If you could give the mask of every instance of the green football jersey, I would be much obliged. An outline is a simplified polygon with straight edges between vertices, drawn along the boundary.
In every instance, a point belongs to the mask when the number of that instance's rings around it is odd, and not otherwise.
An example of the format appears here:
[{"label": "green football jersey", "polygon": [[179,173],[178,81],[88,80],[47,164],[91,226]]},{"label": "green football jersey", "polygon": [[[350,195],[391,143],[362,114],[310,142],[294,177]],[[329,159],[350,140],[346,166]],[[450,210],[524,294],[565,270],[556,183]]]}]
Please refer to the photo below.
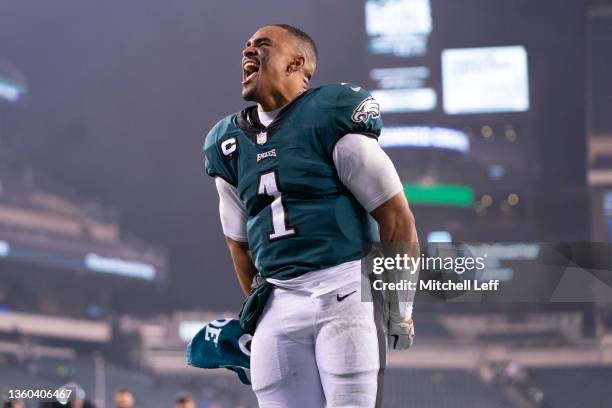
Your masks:
[{"label": "green football jersey", "polygon": [[369,244],[378,239],[377,224],[339,179],[332,158],[335,143],[348,133],[359,133],[375,138],[379,136],[382,124],[377,103],[366,90],[349,84],[334,84],[307,90],[280,111],[272,123],[265,127],[259,122],[256,106],[251,106],[218,122],[206,137],[204,146],[206,174],[221,177],[235,187],[248,216],[246,229],[253,262],[261,275],[281,279],[289,279],[311,271],[329,267],[361,258]]}]

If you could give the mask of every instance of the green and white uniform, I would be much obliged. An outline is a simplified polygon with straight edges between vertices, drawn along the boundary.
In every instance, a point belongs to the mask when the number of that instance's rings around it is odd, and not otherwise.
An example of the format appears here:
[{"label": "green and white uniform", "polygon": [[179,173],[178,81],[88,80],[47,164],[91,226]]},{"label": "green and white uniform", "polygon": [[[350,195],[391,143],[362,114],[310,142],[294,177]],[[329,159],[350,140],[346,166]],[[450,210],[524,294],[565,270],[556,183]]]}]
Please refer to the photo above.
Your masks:
[{"label": "green and white uniform", "polygon": [[261,407],[291,407],[298,400],[301,407],[341,406],[372,407],[379,403],[381,378],[385,363],[386,342],[381,323],[382,314],[372,302],[361,302],[360,260],[368,243],[378,240],[377,227],[369,213],[403,189],[392,163],[376,142],[382,125],[376,101],[360,87],[345,84],[325,86],[308,90],[278,112],[273,119],[253,106],[223,119],[211,131],[205,141],[206,172],[215,177],[220,199],[220,211],[224,234],[234,240],[247,241],[257,270],[275,287],[257,326],[252,344],[251,364],[252,384]]},{"label": "green and white uniform", "polygon": [[262,276],[278,279],[289,279],[320,269],[359,259],[363,256],[364,247],[377,239],[377,226],[366,210],[339,178],[333,159],[335,144],[347,134],[361,134],[376,139],[380,133],[382,124],[376,103],[366,91],[349,85],[330,85],[308,90],[282,109],[271,124],[265,128],[259,121],[255,106],[222,119],[210,132],[205,141],[206,171],[209,175],[220,177],[235,187],[246,214],[246,236],[256,268]]}]

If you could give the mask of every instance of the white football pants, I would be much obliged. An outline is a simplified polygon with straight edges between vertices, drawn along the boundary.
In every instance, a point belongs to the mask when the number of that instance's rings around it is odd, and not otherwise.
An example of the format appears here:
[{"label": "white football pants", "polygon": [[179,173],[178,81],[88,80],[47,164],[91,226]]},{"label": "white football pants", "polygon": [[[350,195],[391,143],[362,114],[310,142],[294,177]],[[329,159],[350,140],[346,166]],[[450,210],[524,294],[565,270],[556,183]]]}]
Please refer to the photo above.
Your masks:
[{"label": "white football pants", "polygon": [[386,358],[386,342],[382,324],[382,314],[378,303],[362,302],[360,281],[353,281],[336,290],[323,294],[314,294],[306,290],[289,290],[275,287],[260,319],[251,346],[251,376],[253,389],[262,408],[378,407],[382,399],[382,381]]}]

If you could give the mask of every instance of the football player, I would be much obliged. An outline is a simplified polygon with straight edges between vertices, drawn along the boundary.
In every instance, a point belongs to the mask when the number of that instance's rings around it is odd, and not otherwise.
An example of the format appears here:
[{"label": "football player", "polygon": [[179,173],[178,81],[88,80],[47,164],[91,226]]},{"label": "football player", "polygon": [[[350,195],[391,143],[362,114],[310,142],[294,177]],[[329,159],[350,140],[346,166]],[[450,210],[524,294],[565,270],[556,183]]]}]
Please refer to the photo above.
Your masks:
[{"label": "football player", "polygon": [[406,348],[412,343],[412,306],[410,302],[392,304],[385,323],[376,302],[361,302],[361,261],[366,243],[373,242],[417,243],[415,224],[395,168],[377,142],[382,126],[378,104],[370,94],[359,86],[339,84],[308,88],[317,64],[317,48],[307,33],[289,25],[280,24],[261,27],[247,41],[242,54],[242,98],[255,104],[218,122],[205,139],[206,172],[214,177],[220,200],[219,208],[222,226],[241,288],[248,295],[256,274],[274,287],[259,318],[252,342],[251,363],[252,386],[261,407],[373,407],[379,404],[388,335],[390,347]]}]

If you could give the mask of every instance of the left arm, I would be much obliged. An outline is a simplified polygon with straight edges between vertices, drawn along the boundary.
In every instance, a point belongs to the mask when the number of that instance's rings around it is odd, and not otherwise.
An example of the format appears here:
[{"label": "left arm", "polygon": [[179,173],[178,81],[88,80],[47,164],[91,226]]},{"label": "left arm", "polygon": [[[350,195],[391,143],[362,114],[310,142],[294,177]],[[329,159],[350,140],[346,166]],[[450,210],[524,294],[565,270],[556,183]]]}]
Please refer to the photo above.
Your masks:
[{"label": "left arm", "polygon": [[[388,242],[409,243],[418,244],[418,240],[414,216],[411,211],[404,193],[400,192],[373,210],[371,214],[378,223],[381,237],[381,242]],[[418,256],[418,250],[416,255]]]},{"label": "left arm", "polygon": [[[410,209],[406,198],[403,192],[397,194],[371,212],[372,215],[378,223],[382,243],[396,243],[401,244],[403,251],[409,255],[413,260],[419,257],[419,248],[415,222],[414,217]],[[396,296],[389,306],[391,315],[396,320],[405,320],[412,324],[412,301],[408,299],[401,299]],[[397,295],[397,291],[391,293]]]},{"label": "left arm", "polygon": [[[340,179],[343,183],[378,223],[382,243],[392,243],[399,244],[402,251],[415,259],[419,256],[418,240],[414,217],[410,209],[398,174],[390,159],[379,145],[375,139],[361,134],[346,134],[336,145],[333,152],[333,159]],[[393,348],[407,348],[411,345],[414,334],[412,319],[412,293],[390,291],[387,295],[388,321],[390,337],[396,334],[405,337],[399,347],[396,339]]]},{"label": "left arm", "polygon": [[374,138],[358,134],[346,134],[336,145],[333,152],[333,159],[340,179],[368,212],[372,215],[379,225],[380,234],[382,243],[390,242],[406,244],[410,244],[410,255],[419,257],[418,240],[414,217],[410,209],[404,193],[402,184],[393,163]]}]

